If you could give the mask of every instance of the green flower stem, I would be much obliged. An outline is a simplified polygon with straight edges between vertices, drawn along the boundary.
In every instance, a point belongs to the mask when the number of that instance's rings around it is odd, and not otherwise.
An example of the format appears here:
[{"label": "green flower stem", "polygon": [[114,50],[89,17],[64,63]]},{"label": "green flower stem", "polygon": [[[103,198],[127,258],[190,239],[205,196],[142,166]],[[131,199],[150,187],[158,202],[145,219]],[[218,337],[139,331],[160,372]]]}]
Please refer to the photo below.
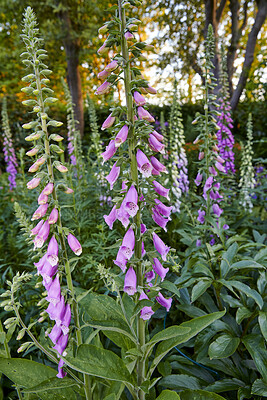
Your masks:
[{"label": "green flower stem", "polygon": [[[5,335],[4,343],[3,343],[7,357],[7,358],[11,358],[11,356],[8,344],[6,337]],[[15,385],[19,400],[23,400],[23,397],[20,389],[15,383]],[[1,320],[0,321],[0,333],[5,333],[4,329],[3,328]]]},{"label": "green flower stem", "polygon": [[[137,142],[134,130],[134,117],[133,100],[131,90],[131,76],[130,63],[127,42],[124,36],[126,25],[126,20],[125,11],[122,6],[122,1],[118,0],[119,10],[119,15],[121,22],[121,42],[122,54],[125,63],[124,68],[124,81],[126,97],[127,113],[127,119],[130,123],[128,135],[129,145],[129,156],[131,168],[131,177],[135,184],[138,192],[140,194],[139,188],[138,173],[135,147],[136,149]],[[137,231],[135,249],[135,257],[140,260],[141,260],[142,246],[140,225],[141,227],[141,213],[139,208],[139,210],[134,218]],[[137,315],[137,334],[140,347],[144,346],[145,342],[145,321]],[[140,386],[143,382],[145,378],[145,360],[141,357],[137,363],[137,385]],[[142,263],[139,261],[137,265],[136,276],[137,274],[137,285],[142,288],[143,284],[143,272]],[[138,399],[143,400],[145,399],[145,393],[140,389],[137,390],[138,395]]]},{"label": "green flower stem", "polygon": [[[75,298],[75,293],[72,280],[70,267],[65,240],[63,232],[60,209],[59,210],[59,215],[57,224],[58,234],[63,254],[66,277],[67,281],[67,285],[72,298],[72,307],[74,322],[76,330],[76,334],[77,344],[79,347],[82,343],[82,338],[79,317],[78,305]],[[47,165],[49,180],[54,183],[54,177],[53,170],[52,161],[49,143],[49,138],[46,120],[47,116],[45,110],[42,94],[40,76],[38,67],[34,67],[35,71],[36,81],[38,92],[38,102],[41,109],[41,117],[42,129],[44,136],[45,151],[47,158]],[[84,385],[86,397],[87,400],[92,400],[91,391],[90,378],[84,374]],[[56,206],[59,207],[55,186],[54,187],[52,195]]]}]

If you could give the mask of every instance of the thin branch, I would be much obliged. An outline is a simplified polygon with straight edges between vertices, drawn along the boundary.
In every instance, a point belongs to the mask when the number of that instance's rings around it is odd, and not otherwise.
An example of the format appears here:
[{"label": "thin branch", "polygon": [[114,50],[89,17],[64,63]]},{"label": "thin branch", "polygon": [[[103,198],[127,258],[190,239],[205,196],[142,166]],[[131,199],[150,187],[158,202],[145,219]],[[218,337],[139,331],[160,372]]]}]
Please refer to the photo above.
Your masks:
[{"label": "thin branch", "polygon": [[216,14],[216,19],[217,23],[219,23],[224,9],[226,4],[226,1],[228,0],[221,0],[221,1],[218,8],[217,7]]}]

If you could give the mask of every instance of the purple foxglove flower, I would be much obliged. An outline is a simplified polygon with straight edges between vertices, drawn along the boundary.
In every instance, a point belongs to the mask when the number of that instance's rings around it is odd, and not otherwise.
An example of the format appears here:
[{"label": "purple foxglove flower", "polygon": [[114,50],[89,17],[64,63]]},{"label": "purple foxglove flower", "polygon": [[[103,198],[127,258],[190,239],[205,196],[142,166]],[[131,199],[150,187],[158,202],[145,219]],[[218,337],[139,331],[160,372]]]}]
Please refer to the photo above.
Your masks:
[{"label": "purple foxglove flower", "polygon": [[153,167],[152,172],[151,172],[153,176],[160,176],[161,175],[160,172]]},{"label": "purple foxglove flower", "polygon": [[205,221],[205,217],[204,219],[205,215],[205,211],[203,210],[198,210],[198,218],[197,218],[200,223],[203,224]]},{"label": "purple foxglove flower", "polygon": [[165,245],[165,244],[154,231],[153,233],[153,241],[155,249],[156,249],[161,256],[164,261],[166,261],[166,257],[170,249],[171,248]]},{"label": "purple foxglove flower", "polygon": [[204,152],[200,152],[198,156],[198,160],[202,160],[204,157]]},{"label": "purple foxglove flower", "polygon": [[43,284],[46,288],[48,291],[48,287],[46,285],[50,286],[52,283],[52,277],[56,274],[57,270],[57,265],[53,266],[52,266],[47,260],[40,271],[40,273],[43,278]]},{"label": "purple foxglove flower", "polygon": [[107,93],[111,86],[111,83],[107,81],[106,81],[98,87],[95,93],[97,95],[101,95]]},{"label": "purple foxglove flower", "polygon": [[35,161],[35,163],[31,165],[31,166],[28,170],[28,172],[33,173],[37,171],[38,171],[39,167],[39,166]]},{"label": "purple foxglove flower", "polygon": [[221,157],[218,155],[217,156],[217,161],[222,164],[226,161]]},{"label": "purple foxglove flower", "polygon": [[104,42],[104,43],[97,51],[98,54],[101,55],[106,54],[104,53],[108,52],[109,48],[107,47],[106,46],[106,42]]},{"label": "purple foxglove flower", "polygon": [[124,125],[120,130],[116,136],[115,139],[115,146],[116,148],[120,146],[126,141],[128,134],[128,129],[129,129],[127,125]]},{"label": "purple foxglove flower", "polygon": [[61,288],[60,286],[59,275],[57,274],[50,287],[48,291],[48,295],[46,298],[47,301],[54,304],[55,305],[59,303],[61,299]]},{"label": "purple foxglove flower", "polygon": [[146,91],[151,94],[157,94],[157,90],[150,86],[148,86],[147,88],[146,86]]},{"label": "purple foxglove flower", "polygon": [[120,167],[117,167],[117,162],[115,162],[110,172],[105,178],[110,184],[110,190],[112,190],[114,185],[116,182],[120,174]]},{"label": "purple foxglove flower", "polygon": [[219,190],[220,188],[220,184],[221,183],[217,182],[213,185],[214,189]]},{"label": "purple foxglove flower", "polygon": [[52,330],[48,335],[51,340],[55,345],[57,341],[58,340],[62,333],[62,331],[60,327],[56,325],[55,324]]},{"label": "purple foxglove flower", "polygon": [[126,271],[126,265],[128,260],[127,259],[122,252],[120,248],[117,254],[116,260],[113,260],[114,264],[120,267],[123,273]]},{"label": "purple foxglove flower", "polygon": [[104,215],[104,219],[107,224],[111,230],[113,227],[113,225],[117,218],[117,212],[116,205],[114,205],[109,215]]},{"label": "purple foxglove flower", "polygon": [[155,122],[155,120],[149,112],[142,107],[140,105],[137,110],[139,118],[142,119],[143,119],[149,122]]},{"label": "purple foxglove flower", "polygon": [[165,166],[157,160],[157,158],[153,156],[151,156],[150,159],[151,163],[153,167],[156,171],[161,172],[168,173],[168,172]]},{"label": "purple foxglove flower", "polygon": [[71,249],[75,254],[79,256],[82,252],[82,247],[78,240],[74,235],[70,234],[69,233],[67,237],[68,243]]},{"label": "purple foxglove flower", "polygon": [[201,240],[199,239],[197,239],[196,243],[196,247],[200,247],[201,245]]},{"label": "purple foxglove flower", "polygon": [[137,281],[136,274],[133,268],[134,267],[130,267],[126,273],[124,283],[124,292],[126,292],[130,296],[135,294],[137,290],[136,289],[136,285]]},{"label": "purple foxglove flower", "polygon": [[56,321],[57,326],[60,326],[61,324],[61,320],[63,319],[65,308],[65,303],[64,298],[62,295],[60,301],[57,305],[55,305],[51,302],[45,311],[48,313],[50,319]]},{"label": "purple foxglove flower", "polygon": [[157,302],[161,305],[166,308],[166,311],[169,311],[171,307],[172,301],[172,299],[170,298],[168,299],[164,298],[164,296],[159,292],[158,296],[156,298]]},{"label": "purple foxglove flower", "polygon": [[155,277],[155,274],[153,270],[150,271],[146,273],[145,272],[145,277],[147,282],[151,282]]},{"label": "purple foxglove flower", "polygon": [[48,221],[45,221],[38,233],[33,242],[34,242],[35,248],[41,248],[47,239],[49,235],[50,229],[50,225],[49,227]]},{"label": "purple foxglove flower", "polygon": [[129,228],[124,237],[120,249],[122,253],[126,258],[128,261],[132,256],[135,243],[135,239],[134,232],[132,228]]},{"label": "purple foxglove flower", "polygon": [[212,238],[209,243],[210,243],[211,247],[212,246],[215,244],[215,240],[216,239]]},{"label": "purple foxglove flower", "polygon": [[38,160],[37,158],[36,164],[40,166],[44,164],[46,162],[46,158],[47,157],[44,156],[40,157]]},{"label": "purple foxglove flower", "polygon": [[164,218],[155,208],[152,208],[153,213],[152,216],[153,219],[155,223],[161,227],[166,231],[167,231],[166,226],[169,220]]},{"label": "purple foxglove flower", "polygon": [[44,222],[43,220],[40,220],[37,224],[31,231],[31,235],[37,235],[41,228]]},{"label": "purple foxglove flower", "polygon": [[58,364],[58,374],[56,376],[59,378],[64,378],[67,374],[67,373],[63,371],[63,365],[65,364],[63,360],[64,359],[60,359],[59,363]]},{"label": "purple foxglove flower", "polygon": [[68,187],[66,188],[68,189],[64,190],[64,193],[68,194],[72,194],[74,192],[73,189],[72,189]]},{"label": "purple foxglove flower", "polygon": [[208,177],[206,181],[203,189],[204,195],[206,195],[207,191],[211,189],[213,181],[213,177]]},{"label": "purple foxglove flower", "polygon": [[164,136],[160,134],[159,134],[155,129],[152,133],[156,138],[158,141],[163,141],[164,137]]},{"label": "purple foxglove flower", "polygon": [[45,205],[40,205],[34,213],[31,219],[33,222],[33,220],[37,220],[43,217],[46,213],[48,208],[48,204],[43,204]]},{"label": "purple foxglove flower", "polygon": [[122,184],[122,188],[120,193],[125,193],[127,191],[128,187],[127,183],[129,182],[127,181],[123,181]]},{"label": "purple foxglove flower", "polygon": [[215,165],[215,166],[219,171],[224,172],[225,172],[225,168],[220,162],[216,162]]},{"label": "purple foxglove flower", "polygon": [[111,158],[116,153],[117,149],[115,146],[115,141],[113,140],[112,139],[106,148],[105,153],[104,151],[101,155],[103,158],[103,163]]},{"label": "purple foxglove flower", "polygon": [[57,352],[58,350],[58,353],[62,355],[63,354],[64,356],[64,350],[66,349],[68,341],[68,335],[64,335],[62,334],[58,340],[56,345],[52,348],[55,349]]},{"label": "purple foxglove flower", "polygon": [[161,184],[154,180],[152,183],[153,183],[154,188],[155,192],[164,197],[168,199],[169,200],[170,200],[169,195],[169,190],[171,189],[168,189],[164,188]]},{"label": "purple foxglove flower", "polygon": [[55,167],[59,172],[64,173],[68,172],[68,168],[62,164],[56,164]]},{"label": "purple foxglove flower", "polygon": [[217,176],[217,172],[213,166],[211,166],[210,168],[209,166],[209,171],[213,176]]},{"label": "purple foxglove flower", "polygon": [[229,225],[225,224],[224,223],[223,228],[224,230],[228,230],[229,229]]},{"label": "purple foxglove flower", "polygon": [[154,313],[154,312],[150,306],[146,306],[142,308],[140,314],[140,319],[141,317],[144,321],[149,320]]},{"label": "purple foxglove flower", "polygon": [[39,152],[40,148],[38,146],[36,147],[35,147],[28,151],[26,153],[27,156],[33,156],[37,154]]},{"label": "purple foxglove flower", "polygon": [[111,115],[113,114],[110,114],[104,122],[101,127],[102,130],[104,130],[112,126],[114,123],[116,119],[116,118]]},{"label": "purple foxglove flower", "polygon": [[140,230],[141,230],[141,234],[144,234],[145,233],[147,229],[145,224],[141,223]]},{"label": "purple foxglove flower", "polygon": [[154,208],[158,209],[156,210],[166,217],[169,218],[172,210],[174,208],[171,206],[169,207],[163,204],[160,200],[156,199],[155,198],[156,207]]},{"label": "purple foxglove flower", "polygon": [[46,254],[42,256],[40,260],[36,263],[33,264],[36,266],[36,267],[38,271],[37,273],[39,276],[39,274],[47,260],[46,258]]},{"label": "purple foxglove flower", "polygon": [[126,41],[130,40],[134,38],[134,36],[131,32],[127,31],[124,35],[126,40],[128,40]]},{"label": "purple foxglove flower", "polygon": [[223,211],[219,206],[218,204],[213,204],[212,207],[212,209],[215,215],[219,217],[220,217],[220,216],[223,212]]},{"label": "purple foxglove flower", "polygon": [[136,104],[138,105],[136,106],[142,106],[146,104],[146,100],[145,99],[139,92],[135,91],[133,96]]},{"label": "purple foxglove flower", "polygon": [[125,197],[125,209],[128,213],[129,215],[133,217],[136,215],[139,208],[137,204],[138,202],[138,194],[134,185],[132,185],[128,191]]},{"label": "purple foxglove flower", "polygon": [[30,190],[35,188],[40,184],[41,180],[40,178],[34,178],[27,183],[27,188]]},{"label": "purple foxglove flower", "polygon": [[146,251],[144,247],[144,243],[142,240],[141,253],[141,255],[143,258],[146,253]]},{"label": "purple foxglove flower", "polygon": [[155,273],[160,276],[162,282],[164,280],[166,275],[169,270],[169,268],[164,268],[160,262],[157,258],[153,258],[153,260],[154,264],[152,266]]},{"label": "purple foxglove flower", "polygon": [[105,80],[110,74],[112,72],[109,72],[105,70],[101,71],[100,71],[97,76],[97,78],[102,79],[100,80]]},{"label": "purple foxglove flower", "polygon": [[71,319],[71,309],[70,304],[66,304],[65,309],[64,315],[62,320],[61,323],[62,323],[61,328],[64,335],[66,335],[69,331],[69,327]]},{"label": "purple foxglove flower", "polygon": [[58,261],[58,243],[54,235],[52,237],[49,242],[46,255],[47,255],[47,261],[53,266],[57,265]]},{"label": "purple foxglove flower", "polygon": [[58,210],[57,208],[53,208],[53,209],[50,214],[48,219],[48,223],[51,224],[55,224],[57,222],[58,218],[59,215]]},{"label": "purple foxglove flower", "polygon": [[137,149],[136,157],[138,168],[142,175],[143,175],[148,178],[149,176],[150,178],[151,174],[153,168],[146,155],[139,149]]},{"label": "purple foxglove flower", "polygon": [[43,194],[48,195],[52,194],[54,186],[55,185],[51,182],[49,183],[45,186],[45,187],[42,192]]},{"label": "purple foxglove flower", "polygon": [[165,146],[159,141],[156,138],[153,134],[150,134],[149,138],[148,139],[149,145],[152,150],[156,152],[160,152],[162,154],[166,153],[165,152]]},{"label": "purple foxglove flower", "polygon": [[114,60],[110,62],[105,68],[106,71],[111,72],[115,70],[118,66],[118,64],[117,60]]},{"label": "purple foxglove flower", "polygon": [[48,201],[48,196],[42,193],[41,193],[38,198],[38,203],[39,205],[46,204]]},{"label": "purple foxglove flower", "polygon": [[125,208],[125,199],[124,199],[120,207],[117,211],[117,218],[122,224],[126,229],[129,224],[129,214]]}]

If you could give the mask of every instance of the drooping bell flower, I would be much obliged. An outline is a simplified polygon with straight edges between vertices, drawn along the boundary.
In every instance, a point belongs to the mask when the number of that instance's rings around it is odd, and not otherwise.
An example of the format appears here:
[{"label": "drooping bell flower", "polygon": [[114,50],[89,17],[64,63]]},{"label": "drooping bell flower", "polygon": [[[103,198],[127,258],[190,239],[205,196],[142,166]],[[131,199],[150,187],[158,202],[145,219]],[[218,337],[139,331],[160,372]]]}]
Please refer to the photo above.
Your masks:
[{"label": "drooping bell flower", "polygon": [[38,171],[39,167],[39,166],[35,161],[35,163],[31,165],[31,166],[28,170],[28,172],[33,173],[37,171]]},{"label": "drooping bell flower", "polygon": [[153,258],[154,265],[153,263],[152,266],[152,267],[155,273],[160,276],[162,282],[164,280],[166,275],[169,270],[169,268],[164,268],[160,262],[157,258]]},{"label": "drooping bell flower", "polygon": [[63,371],[63,365],[65,364],[63,360],[64,359],[60,359],[59,363],[58,364],[58,374],[56,376],[59,378],[64,378],[67,374],[67,373]]},{"label": "drooping bell flower", "polygon": [[95,93],[97,95],[101,95],[107,93],[111,86],[111,83],[107,81],[106,81],[98,87]]},{"label": "drooping bell flower", "polygon": [[154,169],[158,171],[159,172],[161,172],[168,173],[168,172],[165,166],[159,161],[158,161],[156,157],[152,156],[151,155],[150,160],[152,165]]},{"label": "drooping bell flower", "polygon": [[27,188],[30,190],[35,188],[40,184],[41,180],[40,178],[34,178],[27,183]]},{"label": "drooping bell flower", "polygon": [[146,91],[151,94],[157,94],[157,90],[154,88],[148,85],[148,87],[146,87]]},{"label": "drooping bell flower", "polygon": [[151,271],[149,271],[146,273],[145,274],[146,281],[149,283],[150,282],[155,278],[155,273],[152,269]]},{"label": "drooping bell flower", "polygon": [[69,331],[69,327],[71,320],[71,309],[70,304],[66,304],[65,309],[64,315],[62,320],[61,323],[61,328],[64,335],[66,335]]},{"label": "drooping bell flower", "polygon": [[129,224],[130,223],[129,216],[130,216],[128,212],[125,208],[125,199],[124,199],[120,207],[117,211],[117,218],[122,224],[126,229]]},{"label": "drooping bell flower", "polygon": [[55,167],[59,172],[64,173],[68,172],[68,168],[62,164],[58,163],[60,164],[56,164]]},{"label": "drooping bell flower", "polygon": [[209,166],[209,171],[213,176],[217,176],[217,172],[215,168],[212,166],[210,168]]},{"label": "drooping bell flower", "polygon": [[42,193],[41,193],[38,198],[38,203],[39,205],[46,204],[48,201],[48,196]]},{"label": "drooping bell flower", "polygon": [[58,261],[58,243],[54,235],[52,237],[49,242],[46,255],[47,257],[48,262],[53,266],[57,265]]},{"label": "drooping bell flower", "polygon": [[114,123],[116,119],[116,118],[111,115],[113,114],[110,114],[104,122],[101,127],[102,130],[104,130],[112,126]]},{"label": "drooping bell flower", "polygon": [[48,204],[43,204],[45,205],[40,205],[34,213],[31,219],[32,221],[35,220],[42,218],[46,213],[48,208]]},{"label": "drooping bell flower", "polygon": [[151,173],[153,168],[146,155],[139,149],[138,149],[136,154],[136,158],[138,167],[138,169],[141,173],[143,176],[147,177],[147,178],[151,176]]},{"label": "drooping bell flower", "polygon": [[141,223],[140,227],[141,233],[142,234],[144,234],[145,233],[147,229],[145,224]]},{"label": "drooping bell flower", "polygon": [[70,233],[69,233],[67,237],[68,243],[71,249],[75,254],[79,256],[82,252],[82,247],[78,240],[75,236]]},{"label": "drooping bell flower", "polygon": [[200,247],[201,245],[201,240],[199,239],[197,239],[196,243],[196,247]]},{"label": "drooping bell flower", "polygon": [[127,210],[128,214],[133,217],[136,215],[139,208],[137,202],[138,204],[138,194],[134,185],[132,185],[128,191],[125,197],[125,210]]},{"label": "drooping bell flower", "polygon": [[115,146],[116,148],[120,146],[126,141],[128,134],[128,129],[129,129],[127,125],[124,125],[120,130],[116,136],[115,139]]},{"label": "drooping bell flower", "polygon": [[98,78],[102,80],[105,80],[110,74],[111,73],[105,70],[102,70],[104,71],[100,71],[97,75],[97,79]]},{"label": "drooping bell flower", "polygon": [[62,331],[60,327],[55,324],[53,328],[52,329],[52,330],[48,336],[55,345],[57,341],[58,340],[62,333]]},{"label": "drooping bell flower", "polygon": [[103,158],[103,163],[111,158],[116,153],[117,149],[115,145],[115,141],[113,140],[112,139],[106,148],[105,153],[104,151],[101,155]]},{"label": "drooping bell flower", "polygon": [[59,215],[58,210],[57,208],[53,208],[49,216],[48,221],[49,224],[55,224],[57,222],[58,218]]},{"label": "drooping bell flower", "polygon": [[198,160],[202,160],[204,157],[205,156],[204,152],[199,152],[198,159]]},{"label": "drooping bell flower", "polygon": [[37,146],[35,147],[30,150],[26,152],[26,155],[31,157],[35,155],[39,152],[40,148],[41,147]]},{"label": "drooping bell flower", "polygon": [[166,232],[167,231],[166,226],[169,220],[164,218],[155,208],[152,208],[153,214],[152,213],[152,218],[156,224],[163,228]]},{"label": "drooping bell flower", "polygon": [[104,43],[97,51],[98,54],[101,55],[106,54],[104,53],[108,52],[109,48],[106,46],[106,42],[104,42]]},{"label": "drooping bell flower", "polygon": [[56,345],[52,348],[55,349],[57,351],[58,351],[59,354],[64,355],[65,351],[68,341],[68,335],[64,335],[62,334],[59,338]]},{"label": "drooping bell flower", "polygon": [[140,105],[137,110],[139,118],[142,119],[143,119],[149,122],[155,122],[155,120],[149,112],[142,107]]},{"label": "drooping bell flower", "polygon": [[153,134],[150,134],[148,139],[149,145],[152,150],[156,152],[161,152],[159,153],[164,154],[165,152],[165,148],[164,144],[163,144],[159,141],[156,138]]},{"label": "drooping bell flower", "polygon": [[48,222],[49,221],[45,221],[38,233],[33,242],[34,242],[35,249],[36,248],[41,248],[47,239],[49,235],[50,230],[50,226]]},{"label": "drooping bell flower", "polygon": [[46,298],[47,301],[55,305],[56,305],[60,302],[61,298],[61,290],[59,278],[59,275],[57,274],[50,287],[49,286],[48,295]]},{"label": "drooping bell flower", "polygon": [[203,190],[204,195],[206,195],[207,191],[211,189],[213,181],[213,177],[208,177],[205,183]]},{"label": "drooping bell flower", "polygon": [[198,217],[197,219],[202,225],[205,221],[205,214],[206,214],[204,210],[198,210]]},{"label": "drooping bell flower", "polygon": [[134,232],[132,228],[129,228],[124,237],[120,249],[122,253],[128,260],[132,257],[135,244],[135,239]]},{"label": "drooping bell flower", "polygon": [[164,298],[164,296],[159,292],[157,297],[156,298],[157,302],[164,307],[165,307],[167,312],[170,310],[172,302],[172,299],[170,298],[168,299]]},{"label": "drooping bell flower", "polygon": [[212,207],[213,212],[216,216],[220,217],[220,216],[223,212],[223,211],[219,206],[218,204],[213,204]]},{"label": "drooping bell flower", "polygon": [[154,231],[153,233],[153,241],[155,249],[156,249],[161,256],[164,261],[166,261],[166,257],[170,249],[171,248],[165,245],[165,244]]},{"label": "drooping bell flower", "polygon": [[115,162],[110,172],[105,178],[110,184],[110,190],[112,190],[114,185],[116,182],[120,174],[120,167],[117,167],[117,162]]},{"label": "drooping bell flower", "polygon": [[146,104],[146,100],[145,99],[139,92],[135,91],[133,96],[136,104],[138,105],[136,106],[142,106]]},{"label": "drooping bell flower", "polygon": [[41,228],[44,222],[43,220],[40,220],[37,224],[31,231],[31,235],[37,235]]},{"label": "drooping bell flower", "polygon": [[54,186],[55,185],[51,182],[49,183],[45,186],[45,187],[42,192],[42,194],[48,195],[52,194]]},{"label": "drooping bell flower", "polygon": [[202,180],[203,176],[202,174],[198,173],[196,179],[195,178],[195,183],[198,187],[200,185]]},{"label": "drooping bell flower", "polygon": [[130,267],[126,273],[124,283],[124,292],[125,292],[129,295],[134,295],[136,292],[136,285],[137,281],[136,274],[133,268],[134,267]]},{"label": "drooping bell flower", "polygon": [[225,168],[220,162],[216,161],[215,166],[219,171],[224,172],[225,172]]},{"label": "drooping bell flower", "polygon": [[169,195],[169,190],[171,189],[168,189],[164,188],[161,184],[156,181],[154,181],[152,182],[155,190],[155,192],[164,197],[168,199],[169,200],[170,200]]},{"label": "drooping bell flower", "polygon": [[115,70],[118,66],[118,64],[117,60],[114,60],[110,62],[105,68],[106,71],[111,72]]},{"label": "drooping bell flower", "polygon": [[164,137],[164,136],[160,134],[159,134],[155,129],[152,133],[156,138],[158,141],[163,141]]},{"label": "drooping bell flower", "polygon": [[160,200],[156,199],[155,198],[156,207],[154,208],[158,209],[156,210],[166,217],[169,218],[172,210],[173,208],[174,207],[170,206],[169,207],[163,204]]},{"label": "drooping bell flower", "polygon": [[127,259],[124,255],[121,249],[122,248],[120,248],[117,254],[116,259],[117,260],[113,260],[114,264],[120,267],[123,273],[126,271],[126,265],[128,260]]},{"label": "drooping bell flower", "polygon": [[[151,306],[146,306],[142,308],[140,312],[140,317],[144,320],[149,320],[154,313]],[[148,299],[148,296],[142,291],[140,295],[139,300]]]},{"label": "drooping bell flower", "polygon": [[104,215],[104,219],[107,224],[111,230],[113,227],[113,225],[117,218],[117,212],[116,205],[114,205],[109,215]]}]

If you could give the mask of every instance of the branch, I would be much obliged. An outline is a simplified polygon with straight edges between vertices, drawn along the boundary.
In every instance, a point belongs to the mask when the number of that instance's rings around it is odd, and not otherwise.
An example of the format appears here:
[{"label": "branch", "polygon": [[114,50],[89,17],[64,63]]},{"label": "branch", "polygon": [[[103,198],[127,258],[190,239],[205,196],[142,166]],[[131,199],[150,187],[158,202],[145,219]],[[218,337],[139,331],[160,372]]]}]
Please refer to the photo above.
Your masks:
[{"label": "branch", "polygon": [[258,34],[266,18],[267,14],[267,4],[266,0],[258,0],[258,11],[255,19],[254,24],[248,38],[245,54],[245,58],[241,74],[236,88],[232,96],[231,101],[231,106],[233,110],[237,107],[240,97],[245,86],[248,78],[250,69],[254,59],[254,53]]},{"label": "branch", "polygon": [[217,7],[216,14],[216,19],[217,23],[219,23],[227,0],[221,0],[221,1],[218,8]]}]

